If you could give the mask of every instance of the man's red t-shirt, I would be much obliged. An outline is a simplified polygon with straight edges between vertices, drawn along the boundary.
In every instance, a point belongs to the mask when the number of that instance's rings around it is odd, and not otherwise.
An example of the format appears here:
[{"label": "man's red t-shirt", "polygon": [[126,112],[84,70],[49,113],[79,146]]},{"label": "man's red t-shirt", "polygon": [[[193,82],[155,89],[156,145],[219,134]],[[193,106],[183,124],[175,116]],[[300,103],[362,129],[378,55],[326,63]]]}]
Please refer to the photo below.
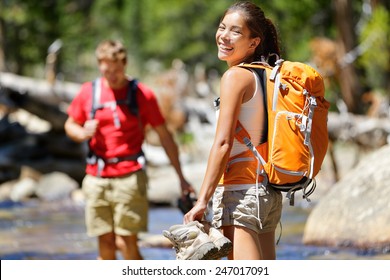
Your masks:
[{"label": "man's red t-shirt", "polygon": [[[143,84],[138,82],[137,101],[141,123],[138,117],[131,113],[127,104],[122,104],[111,107],[106,107],[96,111],[95,119],[100,120],[96,134],[90,141],[90,145],[95,154],[103,158],[125,157],[139,153],[144,139],[144,127],[149,124],[154,127],[164,124],[165,121],[161,113],[155,96],[152,90]],[[88,120],[92,106],[92,82],[88,82],[83,84],[79,92],[71,103],[67,111],[68,115],[77,122],[82,125]],[[136,161],[122,161],[115,164],[106,164],[100,175],[103,177],[114,177],[124,175],[141,169],[142,165]],[[101,95],[99,103],[103,104],[107,102],[118,100],[126,100],[127,95],[128,85],[122,89],[114,90],[105,86],[104,78],[101,78]],[[85,173],[97,176],[97,164],[87,164]],[[119,125],[114,123],[116,113],[119,120]]]}]

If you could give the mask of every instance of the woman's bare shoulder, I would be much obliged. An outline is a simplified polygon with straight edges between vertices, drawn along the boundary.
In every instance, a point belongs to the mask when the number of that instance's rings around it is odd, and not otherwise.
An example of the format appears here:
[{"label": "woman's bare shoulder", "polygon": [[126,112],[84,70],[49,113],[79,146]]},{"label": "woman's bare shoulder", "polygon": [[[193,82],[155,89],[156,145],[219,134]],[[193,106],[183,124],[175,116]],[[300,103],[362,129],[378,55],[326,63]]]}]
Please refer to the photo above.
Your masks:
[{"label": "woman's bare shoulder", "polygon": [[247,69],[237,66],[233,66],[228,69],[223,75],[221,81],[221,83],[226,85],[233,84],[237,86],[238,83],[241,87],[245,87],[252,84],[254,79],[253,75],[249,69]]},{"label": "woman's bare shoulder", "polygon": [[242,67],[236,66],[232,66],[234,67],[230,67],[227,71],[226,70],[222,77],[222,80],[233,80],[238,79],[243,82],[245,80],[252,81],[253,77],[253,75],[250,70]]}]

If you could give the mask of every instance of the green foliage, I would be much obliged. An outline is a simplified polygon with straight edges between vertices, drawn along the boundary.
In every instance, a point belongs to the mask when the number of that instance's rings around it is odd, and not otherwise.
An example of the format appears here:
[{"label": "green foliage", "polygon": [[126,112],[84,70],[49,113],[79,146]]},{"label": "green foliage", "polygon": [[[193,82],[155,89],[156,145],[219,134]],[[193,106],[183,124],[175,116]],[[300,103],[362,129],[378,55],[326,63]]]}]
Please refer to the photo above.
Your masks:
[{"label": "green foliage", "polygon": [[[189,0],[185,1],[167,0],[163,1],[155,0],[144,1],[142,17],[140,23],[142,34],[149,34],[149,36],[141,36],[142,49],[138,53],[143,61],[153,58],[161,61],[165,66],[169,66],[174,58],[179,58],[185,62],[191,64],[201,61],[203,56],[208,53],[216,51],[214,35],[218,20],[218,15],[221,15],[224,9],[229,5],[231,1],[215,1],[211,6],[209,1]],[[212,65],[216,61],[204,61],[207,65]]]},{"label": "green foliage", "polygon": [[390,13],[383,6],[379,6],[375,10],[370,21],[364,26],[360,41],[361,46],[365,48],[364,52],[359,60],[360,65],[366,70],[368,82],[372,87],[384,91],[388,82],[390,70]]},{"label": "green foliage", "polygon": [[[53,19],[57,17],[56,12],[53,8],[52,1],[44,1],[32,0],[30,1],[4,1],[1,3],[0,16],[1,31],[2,31],[4,38],[0,47],[2,48],[5,54],[8,70],[18,73],[28,73],[29,67],[35,65],[37,57],[43,58],[46,48],[53,37],[56,37],[57,28]],[[52,20],[52,24],[45,20],[41,21],[44,16]]]},{"label": "green foliage", "polygon": [[253,1],[262,7],[267,17],[271,19],[277,27],[279,33],[284,59],[304,61],[308,60],[310,56],[309,47],[309,42],[313,37],[322,36],[330,37],[333,32],[332,17],[332,13],[329,0],[319,0],[315,1],[309,0],[293,1],[277,0],[271,1]]},{"label": "green foliage", "polygon": [[[157,61],[164,67],[170,67],[173,60],[178,57],[191,69],[199,62],[204,63],[207,69],[213,68],[223,71],[227,66],[218,60],[216,55],[215,32],[220,18],[227,7],[232,4],[235,0],[97,0],[0,0],[0,49],[4,54],[7,71],[29,76],[42,77],[48,48],[57,39],[61,39],[63,45],[59,55],[59,69],[65,80],[79,82],[92,78],[97,72],[94,51],[98,42],[109,38],[122,40],[129,49],[129,69],[131,73],[142,74],[149,61]],[[309,43],[314,37],[321,36],[335,38],[336,30],[331,0],[303,0],[299,1],[281,0],[265,1],[253,0],[262,7],[268,17],[276,24],[279,31],[284,59],[306,61],[310,58]],[[370,48],[358,61],[368,74],[368,81],[374,87],[384,88],[389,71],[389,11],[383,7],[378,7],[370,20],[364,27],[359,41],[363,42],[373,34],[377,35]],[[356,23],[361,16],[362,0],[353,1],[351,9]]]}]

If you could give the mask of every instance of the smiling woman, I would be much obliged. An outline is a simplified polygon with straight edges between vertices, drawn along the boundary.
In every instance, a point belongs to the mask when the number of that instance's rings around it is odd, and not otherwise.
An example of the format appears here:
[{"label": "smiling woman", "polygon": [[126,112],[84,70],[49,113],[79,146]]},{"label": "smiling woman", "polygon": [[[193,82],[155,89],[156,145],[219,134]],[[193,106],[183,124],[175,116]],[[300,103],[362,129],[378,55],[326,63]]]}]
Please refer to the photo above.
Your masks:
[{"label": "smiling woman", "polygon": [[[282,199],[280,192],[274,190],[269,187],[258,183],[263,181],[256,164],[256,160],[246,146],[235,139],[236,126],[239,121],[247,130],[254,141],[260,142],[260,137],[264,129],[264,112],[263,93],[261,89],[260,82],[255,73],[236,66],[242,63],[250,63],[254,61],[265,60],[273,66],[275,59],[275,55],[279,57],[280,52],[276,30],[272,22],[266,18],[261,8],[250,2],[238,2],[227,9],[221,20],[216,33],[216,41],[218,49],[218,58],[226,62],[229,68],[224,74],[221,81],[219,104],[217,111],[218,122],[213,145],[208,160],[208,164],[197,202],[193,208],[185,215],[184,220],[187,224],[194,220],[201,220],[205,214],[208,202],[213,195],[213,217],[211,222],[213,226],[222,230],[225,236],[233,242],[233,251],[229,254],[228,259],[275,259],[275,229],[281,217]],[[266,148],[259,153],[267,153]]]},{"label": "smiling woman", "polygon": [[280,55],[280,50],[277,33],[276,29],[272,21],[265,17],[264,13],[260,8],[256,9],[254,4],[247,2],[239,2],[236,4],[231,6],[225,13],[222,18],[216,34],[216,39],[218,47],[218,58],[225,61],[223,54],[227,51],[227,54],[235,49],[238,49],[241,42],[247,44],[243,49],[247,51],[247,55],[242,56],[243,61],[237,63],[245,62],[248,63],[262,60],[262,58],[267,60],[270,65],[273,65],[275,61],[275,55]]},{"label": "smiling woman", "polygon": [[235,65],[242,62],[243,58],[249,58],[253,55],[254,51],[260,42],[260,37],[252,37],[249,29],[245,23],[244,19],[241,15],[241,13],[236,12],[227,14],[226,14],[223,20],[220,24],[217,31],[216,36],[216,40],[218,47],[218,57],[220,60],[227,61],[229,66]]}]

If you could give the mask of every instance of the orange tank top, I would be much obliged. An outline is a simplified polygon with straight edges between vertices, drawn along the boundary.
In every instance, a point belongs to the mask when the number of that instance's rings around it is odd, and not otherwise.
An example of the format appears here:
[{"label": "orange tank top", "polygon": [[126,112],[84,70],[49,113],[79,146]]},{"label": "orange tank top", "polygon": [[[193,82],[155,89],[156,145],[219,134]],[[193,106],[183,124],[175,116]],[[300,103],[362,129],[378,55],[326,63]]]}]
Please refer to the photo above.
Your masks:
[{"label": "orange tank top", "polygon": [[[258,162],[251,151],[247,147],[236,139],[234,139],[230,157],[224,172],[218,184],[227,187],[234,185],[244,185],[253,186],[256,181],[256,174],[259,174],[261,166],[259,166]],[[256,87],[251,99],[244,103],[242,103],[238,119],[248,132],[251,138],[253,143],[259,143],[263,133],[264,115],[264,111],[259,109],[264,107],[264,101],[263,94],[258,77],[255,73],[253,73],[256,83]],[[256,148],[263,157],[263,158],[267,158],[267,147],[266,143],[263,143]],[[259,181],[261,181],[263,177],[259,176]],[[218,109],[217,111],[217,118],[218,116]]]}]

